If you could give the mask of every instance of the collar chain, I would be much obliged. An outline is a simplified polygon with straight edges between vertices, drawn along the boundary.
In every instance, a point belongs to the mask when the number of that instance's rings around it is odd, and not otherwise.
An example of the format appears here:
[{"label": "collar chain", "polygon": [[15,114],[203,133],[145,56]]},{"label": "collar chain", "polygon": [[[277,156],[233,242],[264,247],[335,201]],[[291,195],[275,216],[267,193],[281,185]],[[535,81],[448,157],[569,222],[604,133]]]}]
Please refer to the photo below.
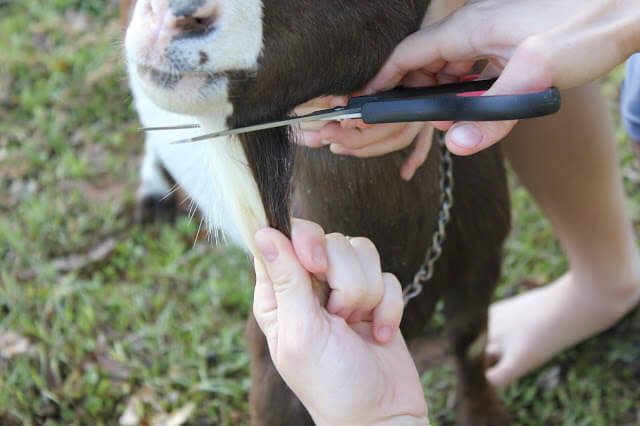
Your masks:
[{"label": "collar chain", "polygon": [[453,174],[453,164],[450,152],[447,150],[444,139],[445,135],[444,132],[439,132],[438,140],[441,150],[440,185],[441,194],[440,198],[441,200],[439,213],[437,227],[432,236],[432,244],[427,252],[423,263],[415,275],[412,282],[403,289],[403,297],[405,306],[412,299],[421,294],[424,285],[432,278],[434,270],[434,265],[442,253],[442,246],[446,236],[446,227],[450,220],[450,210],[454,203],[453,192],[454,181]]}]

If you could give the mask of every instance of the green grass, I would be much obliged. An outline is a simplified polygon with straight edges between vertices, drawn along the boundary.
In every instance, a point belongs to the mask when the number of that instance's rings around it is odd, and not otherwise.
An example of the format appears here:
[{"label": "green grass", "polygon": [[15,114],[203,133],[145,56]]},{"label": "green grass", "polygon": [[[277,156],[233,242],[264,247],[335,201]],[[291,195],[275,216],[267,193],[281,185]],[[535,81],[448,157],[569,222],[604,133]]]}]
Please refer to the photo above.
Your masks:
[{"label": "green grass", "polygon": [[[0,424],[116,424],[128,404],[134,405],[143,425],[194,402],[191,424],[242,424],[247,422],[248,363],[243,334],[251,296],[251,270],[246,254],[194,240],[198,224],[183,216],[174,224],[137,225],[133,219],[134,197],[142,145],[123,69],[116,2],[104,0],[0,1],[0,247],[0,337],[10,331],[29,340],[27,351],[6,359],[0,357]],[[635,312],[613,329],[551,360],[544,368],[500,393],[518,424],[599,425],[640,425],[638,381],[640,377],[640,315]],[[567,263],[551,230],[524,189],[514,186],[512,195],[515,223],[504,260],[503,288],[526,277],[545,282],[563,273]],[[452,403],[453,377],[449,366],[434,369],[423,376],[435,424],[450,424],[453,418]],[[639,214],[637,171],[624,132],[620,131],[621,162],[635,220]],[[621,75],[620,69],[606,80],[603,87],[614,108]],[[73,258],[91,253],[101,246],[109,248],[93,261],[72,262]]]}]

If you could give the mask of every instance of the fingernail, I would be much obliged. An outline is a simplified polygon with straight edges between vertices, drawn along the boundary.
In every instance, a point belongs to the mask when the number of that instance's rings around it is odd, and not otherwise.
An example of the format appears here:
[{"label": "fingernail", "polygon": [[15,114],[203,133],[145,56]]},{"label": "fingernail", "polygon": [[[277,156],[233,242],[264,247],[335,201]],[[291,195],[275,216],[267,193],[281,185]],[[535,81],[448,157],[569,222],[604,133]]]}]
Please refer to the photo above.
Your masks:
[{"label": "fingernail", "polygon": [[389,327],[378,327],[376,331],[376,336],[378,340],[382,342],[386,342],[391,338],[392,332],[391,328]]},{"label": "fingernail", "polygon": [[410,181],[414,174],[413,170],[410,169],[404,170],[405,169],[401,170],[401,178],[405,181]]},{"label": "fingernail", "polygon": [[277,248],[269,239],[265,237],[260,233],[256,234],[254,239],[257,247],[264,259],[268,262],[274,262],[278,257],[279,253]]},{"label": "fingernail", "polygon": [[322,270],[326,270],[328,266],[328,263],[327,256],[324,249],[320,246],[317,246],[313,248],[312,254],[313,260],[315,264],[318,268]]},{"label": "fingernail", "polygon": [[349,149],[335,143],[334,143],[330,145],[330,151],[335,154],[340,154],[344,155],[345,154],[349,154],[351,151]]},{"label": "fingernail", "polygon": [[458,146],[462,148],[472,148],[476,147],[481,143],[482,139],[482,134],[479,130],[475,125],[468,123],[470,124],[464,124],[453,127],[450,131],[450,137],[453,143]]},{"label": "fingernail", "polygon": [[321,144],[326,145],[330,145],[332,142],[333,141],[325,140],[321,140]]}]

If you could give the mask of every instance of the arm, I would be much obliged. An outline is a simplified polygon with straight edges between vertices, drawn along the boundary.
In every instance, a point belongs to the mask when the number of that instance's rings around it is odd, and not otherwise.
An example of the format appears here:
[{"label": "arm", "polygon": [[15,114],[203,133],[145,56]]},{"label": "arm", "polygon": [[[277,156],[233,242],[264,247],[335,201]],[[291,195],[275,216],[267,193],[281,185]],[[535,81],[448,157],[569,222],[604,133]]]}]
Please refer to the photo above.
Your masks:
[{"label": "arm", "polygon": [[[402,82],[433,84],[448,82],[468,73],[478,59],[488,59],[491,66],[499,71],[500,77],[487,95],[515,94],[544,89],[552,85],[561,88],[575,87],[599,78],[640,48],[640,4],[635,0],[564,0],[475,0],[462,7],[448,17],[413,34],[398,46],[379,73],[367,87],[367,93],[391,88]],[[450,151],[462,155],[472,154],[489,146],[506,136],[516,123],[512,121],[480,123],[439,123],[438,127],[444,130],[450,129],[446,140]]]}]

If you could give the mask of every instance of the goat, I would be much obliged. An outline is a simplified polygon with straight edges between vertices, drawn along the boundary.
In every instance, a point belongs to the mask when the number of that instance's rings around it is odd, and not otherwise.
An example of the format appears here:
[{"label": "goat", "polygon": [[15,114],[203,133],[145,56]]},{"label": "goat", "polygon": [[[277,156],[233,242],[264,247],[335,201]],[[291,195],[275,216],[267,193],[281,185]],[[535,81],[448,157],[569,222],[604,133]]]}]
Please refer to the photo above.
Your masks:
[{"label": "goat", "polygon": [[[137,0],[125,42],[128,69],[136,106],[144,125],[186,124],[196,120],[206,132],[284,118],[298,105],[318,96],[351,94],[371,79],[396,44],[419,27],[430,0],[278,0]],[[439,176],[441,156],[435,143],[425,164],[408,183],[399,179],[398,170],[409,149],[372,159],[335,156],[326,149],[309,150],[292,143],[296,132],[278,128],[186,146],[166,145],[168,134],[148,136],[161,148],[160,160],[200,208],[209,227],[221,229],[255,254],[252,238],[254,231],[268,224],[288,233],[290,215],[316,221],[328,232],[367,236],[379,247],[384,270],[393,272],[403,282],[409,282],[422,263],[437,225],[440,200]],[[440,259],[425,291],[407,306],[401,329],[407,338],[420,336],[440,297],[445,300],[446,330],[456,360],[458,423],[465,425],[502,425],[509,420],[484,375],[484,348],[489,303],[499,275],[502,246],[510,225],[509,206],[504,167],[499,148],[493,148],[469,158],[453,158],[455,204]],[[310,417],[281,380],[269,358],[266,342],[252,317],[246,328],[251,357],[252,385],[250,395],[252,422],[263,425],[311,424]]]}]

